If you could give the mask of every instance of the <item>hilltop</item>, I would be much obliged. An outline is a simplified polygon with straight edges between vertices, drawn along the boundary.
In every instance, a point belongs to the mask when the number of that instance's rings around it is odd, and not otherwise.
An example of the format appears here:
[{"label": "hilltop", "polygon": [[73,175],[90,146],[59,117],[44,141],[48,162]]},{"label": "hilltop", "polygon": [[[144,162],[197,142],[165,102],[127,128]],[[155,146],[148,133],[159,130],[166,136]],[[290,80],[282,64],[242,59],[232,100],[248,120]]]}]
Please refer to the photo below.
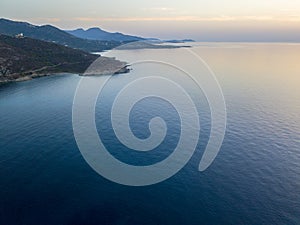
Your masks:
[{"label": "hilltop", "polygon": [[86,30],[85,30],[81,28],[74,30],[65,30],[70,34],[80,38],[92,40],[110,41],[127,42],[136,41],[140,41],[145,40],[145,39],[141,37],[128,35],[117,32],[114,33],[108,32],[96,27],[92,28],[90,28]]}]

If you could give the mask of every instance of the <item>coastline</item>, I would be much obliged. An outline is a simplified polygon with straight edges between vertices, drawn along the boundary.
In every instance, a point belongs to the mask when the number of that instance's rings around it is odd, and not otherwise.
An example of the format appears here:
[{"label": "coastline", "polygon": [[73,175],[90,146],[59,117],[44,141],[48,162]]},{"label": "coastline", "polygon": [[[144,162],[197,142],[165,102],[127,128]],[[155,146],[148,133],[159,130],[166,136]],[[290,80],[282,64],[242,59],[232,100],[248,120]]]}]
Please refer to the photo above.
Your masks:
[{"label": "coastline", "polygon": [[90,64],[86,70],[85,72],[79,73],[76,71],[64,70],[52,72],[46,72],[36,73],[32,71],[29,71],[25,73],[28,75],[20,74],[16,73],[11,76],[13,77],[1,78],[0,81],[0,85],[15,82],[20,82],[27,81],[38,78],[42,77],[63,74],[61,73],[74,74],[80,76],[93,76],[112,75],[128,73],[130,72],[129,65],[125,62],[120,61],[114,58],[101,56],[100,57]]},{"label": "coastline", "polygon": [[[129,67],[128,63],[119,60],[114,57],[109,57],[101,56],[92,61],[89,60],[85,61],[66,63],[60,63],[56,65],[51,66],[47,66],[40,68],[20,73],[15,73],[8,76],[4,76],[0,77],[0,85],[13,82],[20,82],[27,81],[38,78],[48,76],[65,73],[74,74],[81,76],[90,76],[113,75],[120,74],[129,73],[131,69],[127,67]],[[122,50],[126,50],[149,49],[172,49],[190,47],[192,46],[179,46],[173,45],[155,44],[144,42],[135,42],[120,47],[115,49]],[[84,68],[79,69],[74,67],[79,64],[86,65],[86,69],[83,71]]]},{"label": "coastline", "polygon": [[21,82],[27,81],[44,77],[49,76],[53,76],[57,75],[66,74],[79,75],[79,76],[81,75],[77,73],[65,72],[57,72],[53,73],[47,73],[35,74],[23,76],[15,79],[8,79],[0,80],[0,85],[6,84],[10,83]]},{"label": "coastline", "polygon": [[89,66],[82,75],[83,76],[92,76],[111,75],[119,74],[126,73],[127,73],[131,70],[127,67],[129,66],[127,62],[124,62],[119,60],[114,57],[108,57],[102,56],[98,58],[93,62]]}]

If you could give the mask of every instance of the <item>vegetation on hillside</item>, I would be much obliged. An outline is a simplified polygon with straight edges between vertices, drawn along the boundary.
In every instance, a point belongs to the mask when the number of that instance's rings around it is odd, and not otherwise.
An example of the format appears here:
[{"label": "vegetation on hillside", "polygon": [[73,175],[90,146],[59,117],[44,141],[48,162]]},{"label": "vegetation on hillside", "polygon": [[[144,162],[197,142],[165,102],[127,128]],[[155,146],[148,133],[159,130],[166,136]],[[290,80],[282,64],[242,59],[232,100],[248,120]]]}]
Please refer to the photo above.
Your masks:
[{"label": "vegetation on hillside", "polygon": [[110,41],[90,40],[79,38],[72,35],[51,25],[37,26],[24,22],[20,22],[4,19],[0,19],[0,34],[11,36],[14,36],[18,34],[23,33],[25,37],[29,37],[35,39],[51,42],[77,49],[80,49],[89,52],[99,52],[105,50],[109,50],[123,43],[116,41]]},{"label": "vegetation on hillside", "polygon": [[99,56],[82,51],[63,46],[53,43],[38,40],[25,37],[23,38],[17,38],[4,35],[0,35],[0,81],[8,81],[17,79],[26,76],[37,76],[42,74],[63,72],[78,73],[83,73],[91,63],[99,57]]}]

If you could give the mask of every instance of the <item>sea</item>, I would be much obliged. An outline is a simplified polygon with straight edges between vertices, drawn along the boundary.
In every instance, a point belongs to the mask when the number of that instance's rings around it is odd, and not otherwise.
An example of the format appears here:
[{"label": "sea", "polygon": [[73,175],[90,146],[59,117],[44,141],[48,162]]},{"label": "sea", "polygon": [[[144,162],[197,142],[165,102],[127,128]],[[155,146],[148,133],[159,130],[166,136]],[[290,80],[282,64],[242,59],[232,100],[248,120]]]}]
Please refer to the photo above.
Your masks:
[{"label": "sea", "polygon": [[[300,223],[300,44],[286,43],[196,43],[189,48],[112,50],[104,54],[128,62],[131,71],[126,74],[102,76],[82,77],[75,74],[61,74],[39,78],[28,81],[0,85],[0,225],[192,225],[270,225],[296,225]],[[112,167],[110,172],[110,164],[102,164],[97,171],[84,156],[74,132],[74,103],[77,97],[89,93],[89,88],[79,89],[79,85],[86,79],[96,84],[104,79],[107,81],[96,97],[95,105],[81,105],[89,109],[93,109],[97,135],[110,155],[118,161],[136,168],[150,167],[164,161],[173,153],[183,134],[182,125],[183,117],[189,116],[189,110],[195,109],[185,101],[172,102],[160,97],[156,92],[163,89],[159,83],[151,89],[155,80],[159,82],[159,77],[165,82],[170,82],[190,96],[197,110],[199,119],[193,122],[201,128],[195,132],[195,126],[190,126],[187,132],[197,134],[197,141],[192,156],[171,175],[156,182],[137,182],[147,180],[149,175],[126,174],[135,178],[124,184],[124,171]],[[155,133],[150,126],[154,117],[164,121],[165,135],[154,149],[145,151],[130,148],[118,138],[112,122],[112,110],[116,99],[121,96],[125,87],[135,96],[150,88],[154,93],[135,102],[126,115],[126,104],[132,103],[134,97],[125,97],[117,112],[119,121],[127,121],[130,129],[121,132],[133,134],[135,138],[145,140]],[[199,164],[210,141],[213,128],[212,120],[222,111],[226,113],[222,121],[226,123],[225,130],[219,130],[221,145],[216,156],[207,169],[199,171]],[[219,104],[220,108],[213,108],[213,100],[221,96],[223,105]],[[199,86],[195,81],[202,76],[204,81]],[[79,119],[84,122],[90,119],[83,115]],[[93,141],[89,135],[85,140],[88,144]],[[104,171],[108,171],[116,178],[112,179]],[[186,109],[182,116],[177,108]],[[165,92],[172,96],[173,92],[166,88]],[[163,166],[157,174],[165,174]],[[184,146],[183,151],[193,146]],[[142,83],[134,83],[137,79]]]}]

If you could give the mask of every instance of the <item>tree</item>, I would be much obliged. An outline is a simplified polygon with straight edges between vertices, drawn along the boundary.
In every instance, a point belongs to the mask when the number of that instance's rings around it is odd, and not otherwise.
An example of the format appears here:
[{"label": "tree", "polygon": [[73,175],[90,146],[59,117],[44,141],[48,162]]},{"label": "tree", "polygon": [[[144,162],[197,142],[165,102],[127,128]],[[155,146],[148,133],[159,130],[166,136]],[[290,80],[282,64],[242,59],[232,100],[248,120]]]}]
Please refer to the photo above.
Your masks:
[{"label": "tree", "polygon": [[5,63],[0,63],[3,65],[0,65],[0,76],[3,77],[4,77],[10,74],[10,70],[9,67],[11,64],[7,62],[3,62]]},{"label": "tree", "polygon": [[0,75],[1,77],[5,77],[5,76],[9,75],[10,71],[8,67],[9,66],[1,65],[0,68]]}]

